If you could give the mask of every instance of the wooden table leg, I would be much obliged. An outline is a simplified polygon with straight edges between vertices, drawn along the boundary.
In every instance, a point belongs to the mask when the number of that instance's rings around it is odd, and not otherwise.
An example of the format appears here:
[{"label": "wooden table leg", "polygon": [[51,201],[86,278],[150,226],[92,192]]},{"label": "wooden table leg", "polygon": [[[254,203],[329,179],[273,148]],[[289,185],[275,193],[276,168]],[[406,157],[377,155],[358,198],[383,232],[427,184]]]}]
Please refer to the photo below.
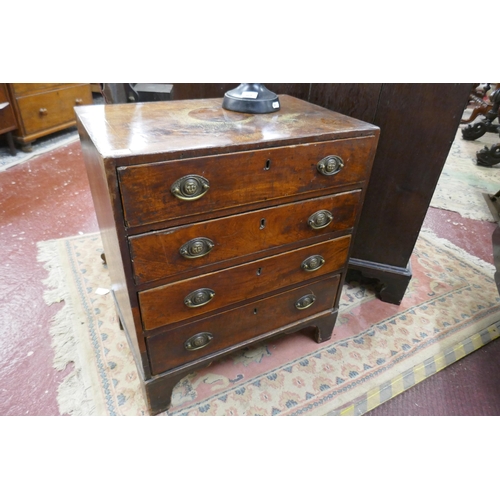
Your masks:
[{"label": "wooden table leg", "polygon": [[12,156],[16,156],[17,152],[12,135],[12,132],[7,132],[6,134],[10,152]]}]

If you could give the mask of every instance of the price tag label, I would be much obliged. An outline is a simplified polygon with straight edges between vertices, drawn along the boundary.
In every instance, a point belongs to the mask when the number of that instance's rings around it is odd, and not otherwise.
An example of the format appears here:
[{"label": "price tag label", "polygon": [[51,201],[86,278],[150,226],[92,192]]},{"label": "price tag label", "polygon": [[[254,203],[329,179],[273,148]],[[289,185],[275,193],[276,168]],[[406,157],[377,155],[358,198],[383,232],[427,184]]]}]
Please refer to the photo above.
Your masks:
[{"label": "price tag label", "polygon": [[242,97],[245,98],[256,99],[258,96],[258,92],[246,91],[241,93]]}]

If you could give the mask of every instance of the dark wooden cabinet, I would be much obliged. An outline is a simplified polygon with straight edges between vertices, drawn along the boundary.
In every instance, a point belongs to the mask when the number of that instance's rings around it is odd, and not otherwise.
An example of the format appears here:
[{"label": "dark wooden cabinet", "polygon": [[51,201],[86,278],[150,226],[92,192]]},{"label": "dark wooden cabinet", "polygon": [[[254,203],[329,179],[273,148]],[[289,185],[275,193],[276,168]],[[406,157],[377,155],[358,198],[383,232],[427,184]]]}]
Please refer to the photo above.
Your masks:
[{"label": "dark wooden cabinet", "polygon": [[[391,84],[373,83],[368,84],[302,83],[289,84],[277,83],[265,83],[268,88],[277,93],[287,93],[334,111],[374,124],[381,129],[380,139],[369,186],[350,258],[348,279],[375,279],[378,283],[379,297],[385,301],[398,304],[402,299],[411,277],[410,258],[436,186],[469,98],[471,84]],[[226,90],[234,88],[235,84],[174,84],[174,98],[185,98],[206,93],[213,97],[222,96]]]},{"label": "dark wooden cabinet", "polygon": [[452,144],[470,93],[471,84],[354,84],[351,94],[348,84],[313,84],[311,90],[310,101],[351,116],[366,120],[380,127],[381,131],[380,140],[366,197],[350,259],[348,279],[377,279],[380,299],[397,304],[401,302],[411,277],[410,258],[433,194]]},{"label": "dark wooden cabinet", "polygon": [[280,95],[281,110],[260,116],[223,110],[221,98],[81,107],[76,110],[78,126],[118,314],[133,349],[151,412],[157,413],[169,407],[173,387],[186,374],[234,351],[273,336],[306,329],[313,332],[318,343],[331,338],[353,238],[377,146],[379,128],[287,95]]}]

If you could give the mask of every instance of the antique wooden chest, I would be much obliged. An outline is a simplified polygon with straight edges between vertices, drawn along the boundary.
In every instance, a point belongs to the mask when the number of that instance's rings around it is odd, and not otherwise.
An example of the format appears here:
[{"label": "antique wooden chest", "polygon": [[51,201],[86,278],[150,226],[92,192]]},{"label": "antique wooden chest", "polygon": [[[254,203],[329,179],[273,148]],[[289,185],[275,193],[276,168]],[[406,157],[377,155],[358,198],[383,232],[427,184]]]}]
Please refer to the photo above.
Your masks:
[{"label": "antique wooden chest", "polygon": [[151,414],[168,409],[173,388],[185,375],[231,352],[273,336],[310,328],[317,343],[331,338],[352,242],[377,145],[379,128],[289,96],[281,95],[281,110],[270,114],[251,115],[223,110],[221,98],[150,103],[85,106],[76,109],[77,122],[118,314],[134,353]]},{"label": "antique wooden chest", "polygon": [[75,125],[74,106],[93,104],[90,84],[38,83],[12,83],[8,85],[10,91],[18,126],[13,134],[16,142],[20,143],[25,150],[29,151],[31,147],[31,142],[39,138]]}]

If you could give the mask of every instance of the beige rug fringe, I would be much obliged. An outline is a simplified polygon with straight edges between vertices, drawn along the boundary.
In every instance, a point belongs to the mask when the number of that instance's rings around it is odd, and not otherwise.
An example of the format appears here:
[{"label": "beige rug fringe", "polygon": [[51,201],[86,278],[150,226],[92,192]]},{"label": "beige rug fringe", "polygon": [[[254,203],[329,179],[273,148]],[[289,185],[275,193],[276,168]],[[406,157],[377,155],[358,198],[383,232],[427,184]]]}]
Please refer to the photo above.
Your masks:
[{"label": "beige rug fringe", "polygon": [[442,246],[456,253],[461,258],[476,267],[485,271],[488,271],[492,273],[492,279],[496,270],[493,264],[488,263],[480,258],[470,254],[465,250],[457,246],[448,240],[437,236],[433,231],[427,228],[422,228],[420,232],[420,236],[426,237],[437,247]]},{"label": "beige rug fringe", "polygon": [[79,334],[74,330],[77,314],[71,300],[71,294],[66,282],[61,265],[61,260],[64,256],[63,252],[59,251],[61,240],[52,240],[37,243],[38,250],[37,261],[44,263],[44,267],[49,273],[48,277],[42,281],[47,288],[44,293],[44,299],[48,306],[64,301],[64,306],[58,311],[52,320],[52,324],[49,332],[52,339],[52,344],[55,354],[52,366],[59,371],[65,369],[68,364],[72,363],[74,367],[71,373],[67,375],[59,386],[57,400],[61,414],[66,414],[78,416],[89,415],[94,415],[96,410],[92,395],[92,382],[85,379],[79,349]]}]

